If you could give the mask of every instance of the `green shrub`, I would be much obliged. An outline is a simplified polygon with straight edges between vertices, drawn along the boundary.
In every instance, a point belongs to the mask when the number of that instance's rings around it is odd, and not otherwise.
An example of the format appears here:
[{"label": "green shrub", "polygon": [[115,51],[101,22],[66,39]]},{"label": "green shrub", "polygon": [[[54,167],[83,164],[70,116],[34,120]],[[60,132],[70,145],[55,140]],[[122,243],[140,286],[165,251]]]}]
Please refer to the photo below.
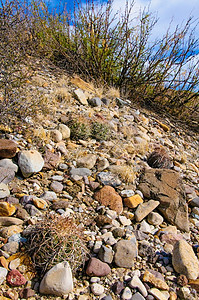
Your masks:
[{"label": "green shrub", "polygon": [[92,130],[91,132],[92,138],[96,139],[98,141],[105,140],[109,140],[111,135],[110,131],[110,127],[106,124],[98,122],[96,122],[92,124]]},{"label": "green shrub", "polygon": [[71,131],[70,137],[74,140],[80,140],[78,139],[87,140],[91,135],[91,128],[89,122],[86,121],[86,119],[81,121],[80,119],[79,121],[75,119],[76,120],[70,120],[68,123],[68,125]]}]

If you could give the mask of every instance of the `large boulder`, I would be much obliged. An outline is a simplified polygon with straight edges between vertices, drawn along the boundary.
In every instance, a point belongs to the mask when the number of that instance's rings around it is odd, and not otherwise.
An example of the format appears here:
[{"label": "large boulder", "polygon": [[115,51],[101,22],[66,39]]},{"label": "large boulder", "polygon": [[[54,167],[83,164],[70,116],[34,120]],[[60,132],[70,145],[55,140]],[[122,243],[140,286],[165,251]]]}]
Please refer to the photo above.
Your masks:
[{"label": "large boulder", "polygon": [[183,187],[180,176],[178,172],[172,170],[162,169],[147,169],[140,179],[139,189],[141,190],[143,194],[146,198],[158,200],[161,204],[157,208],[170,223],[175,225],[181,230],[189,232],[188,210],[188,206],[186,202]]}]

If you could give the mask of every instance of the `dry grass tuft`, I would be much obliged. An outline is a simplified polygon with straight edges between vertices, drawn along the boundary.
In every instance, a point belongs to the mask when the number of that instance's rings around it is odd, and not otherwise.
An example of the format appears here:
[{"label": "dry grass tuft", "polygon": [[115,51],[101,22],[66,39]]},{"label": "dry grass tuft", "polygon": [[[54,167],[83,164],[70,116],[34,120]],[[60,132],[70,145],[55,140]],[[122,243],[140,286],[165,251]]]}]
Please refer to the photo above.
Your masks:
[{"label": "dry grass tuft", "polygon": [[110,167],[111,172],[118,175],[122,180],[123,181],[127,183],[134,183],[135,178],[135,174],[132,166],[124,165],[114,165]]}]

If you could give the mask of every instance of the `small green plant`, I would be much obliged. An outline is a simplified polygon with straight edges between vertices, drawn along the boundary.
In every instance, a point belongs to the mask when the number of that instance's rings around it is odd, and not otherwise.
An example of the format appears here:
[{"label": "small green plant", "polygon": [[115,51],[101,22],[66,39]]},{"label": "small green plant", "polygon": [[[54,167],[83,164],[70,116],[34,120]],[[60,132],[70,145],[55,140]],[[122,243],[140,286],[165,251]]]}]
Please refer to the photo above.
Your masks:
[{"label": "small green plant", "polygon": [[87,140],[91,135],[91,130],[89,122],[86,120],[79,120],[73,119],[75,120],[70,120],[68,123],[68,125],[71,131],[71,139],[75,140],[84,139],[82,140]]},{"label": "small green plant", "polygon": [[41,219],[37,224],[32,227],[30,234],[28,237],[27,248],[28,253],[32,259],[33,264],[37,272],[41,276],[56,264],[66,260],[70,265],[73,273],[75,273],[80,266],[84,264],[86,258],[87,250],[84,239],[82,231],[76,224],[74,220],[71,218],[54,214],[48,214]]},{"label": "small green plant", "polygon": [[110,129],[108,125],[103,123],[97,122],[96,122],[92,124],[92,132],[91,130],[92,137],[99,141],[102,140],[106,140],[110,139]]}]

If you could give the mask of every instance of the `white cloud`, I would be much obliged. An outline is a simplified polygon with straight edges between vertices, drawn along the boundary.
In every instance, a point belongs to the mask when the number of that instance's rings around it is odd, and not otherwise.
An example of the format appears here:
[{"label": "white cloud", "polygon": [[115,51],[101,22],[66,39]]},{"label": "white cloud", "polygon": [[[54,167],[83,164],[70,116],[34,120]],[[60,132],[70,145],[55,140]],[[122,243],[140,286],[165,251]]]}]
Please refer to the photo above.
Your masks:
[{"label": "white cloud", "polygon": [[[165,1],[159,0],[135,0],[135,3],[133,11],[134,15],[138,14],[141,9],[150,5],[150,12],[157,14],[159,20],[154,29],[154,36],[161,37],[165,33],[169,26],[172,20],[171,28],[174,29],[178,25],[184,24],[188,19],[191,15],[195,19],[197,19],[199,15],[199,4],[198,0],[169,0]],[[114,0],[113,5],[114,12],[121,8],[123,10],[125,6],[126,0]],[[199,38],[199,31],[198,36]]]}]

